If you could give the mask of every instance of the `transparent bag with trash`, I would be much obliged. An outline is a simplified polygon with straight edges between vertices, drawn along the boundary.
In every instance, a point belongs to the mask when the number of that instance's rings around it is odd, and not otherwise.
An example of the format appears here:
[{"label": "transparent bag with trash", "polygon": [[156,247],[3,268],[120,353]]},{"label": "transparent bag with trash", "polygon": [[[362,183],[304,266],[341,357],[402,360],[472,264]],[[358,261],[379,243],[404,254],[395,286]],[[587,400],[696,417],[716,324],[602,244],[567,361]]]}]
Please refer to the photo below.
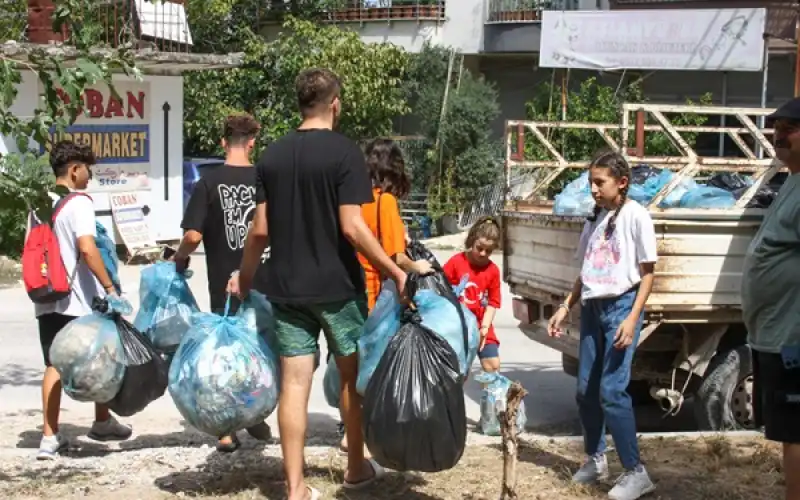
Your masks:
[{"label": "transparent bag with trash", "polygon": [[[497,373],[482,372],[473,378],[483,386],[480,403],[481,414],[478,426],[482,434],[490,436],[499,436],[501,433],[501,425],[499,419],[500,414],[505,411],[507,403],[507,394],[512,382],[506,377]],[[527,418],[525,408],[524,401],[521,401],[517,415],[517,427],[519,431],[523,431],[527,422]]]},{"label": "transparent bag with trash", "polygon": [[251,427],[264,421],[276,409],[278,397],[277,367],[274,362],[275,357],[264,339],[253,330],[243,318],[235,316],[227,316],[227,305],[225,315],[221,316],[210,313],[197,313],[192,318],[192,326],[184,338],[173,359],[169,372],[169,392],[179,411],[189,424],[201,431],[214,436],[228,435],[241,429]]},{"label": "transparent bag with trash", "polygon": [[156,348],[163,352],[170,354],[174,353],[186,333],[190,328],[192,315],[201,312],[186,280],[192,276],[191,270],[178,274],[174,262],[159,262],[142,269],[140,280],[140,309],[135,318],[134,325],[138,330],[148,336]]},{"label": "transparent bag with trash", "polygon": [[588,216],[593,212],[595,204],[594,199],[592,196],[589,181],[589,172],[585,171],[577,178],[566,185],[562,192],[555,196],[553,209],[553,213],[557,215]]},{"label": "transparent bag with trash", "polygon": [[126,365],[126,358],[117,325],[113,318],[113,314],[128,315],[134,311],[131,305],[126,299],[110,296],[105,299],[108,306],[107,312],[94,311],[90,314],[76,319],[65,326],[55,337],[49,351],[51,364],[60,375],[63,388],[66,394],[73,399],[84,402],[107,403],[115,397],[122,387]]}]

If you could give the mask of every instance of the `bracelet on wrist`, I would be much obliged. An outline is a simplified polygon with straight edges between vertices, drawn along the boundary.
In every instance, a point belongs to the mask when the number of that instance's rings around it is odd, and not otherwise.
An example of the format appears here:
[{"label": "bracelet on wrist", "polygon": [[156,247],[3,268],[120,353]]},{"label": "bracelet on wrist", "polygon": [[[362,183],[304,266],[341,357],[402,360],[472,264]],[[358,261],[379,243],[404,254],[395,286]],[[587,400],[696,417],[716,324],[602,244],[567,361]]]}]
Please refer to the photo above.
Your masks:
[{"label": "bracelet on wrist", "polygon": [[568,312],[570,312],[571,309],[569,305],[565,302],[559,305],[559,308],[563,308],[564,309]]}]

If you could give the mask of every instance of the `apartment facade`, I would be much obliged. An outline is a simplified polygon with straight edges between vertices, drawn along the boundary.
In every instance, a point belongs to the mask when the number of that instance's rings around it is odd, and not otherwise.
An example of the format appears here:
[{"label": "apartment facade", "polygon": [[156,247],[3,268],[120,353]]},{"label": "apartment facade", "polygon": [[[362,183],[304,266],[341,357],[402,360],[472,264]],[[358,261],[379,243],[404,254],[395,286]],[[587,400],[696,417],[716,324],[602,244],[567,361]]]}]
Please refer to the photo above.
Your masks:
[{"label": "apartment facade", "polygon": [[[525,118],[525,103],[531,99],[539,85],[556,77],[557,82],[563,81],[565,71],[538,67],[542,31],[541,24],[542,12],[549,10],[702,9],[768,7],[767,34],[769,50],[766,103],[775,106],[793,96],[795,67],[795,27],[798,6],[794,0],[478,0],[342,0],[341,5],[331,10],[328,20],[343,28],[357,31],[365,41],[394,43],[411,51],[418,51],[426,41],[452,47],[464,55],[464,64],[467,69],[482,74],[496,85],[500,93],[502,115],[495,125],[495,132],[500,136],[504,120]],[[645,76],[643,87],[646,95],[654,102],[681,103],[711,92],[715,103],[736,106],[760,106],[764,75],[760,72],[664,71],[638,73],[629,71],[623,77],[627,79]],[[568,83],[574,85],[593,75],[610,85],[618,85],[623,72],[600,73],[592,71],[570,70]]]}]

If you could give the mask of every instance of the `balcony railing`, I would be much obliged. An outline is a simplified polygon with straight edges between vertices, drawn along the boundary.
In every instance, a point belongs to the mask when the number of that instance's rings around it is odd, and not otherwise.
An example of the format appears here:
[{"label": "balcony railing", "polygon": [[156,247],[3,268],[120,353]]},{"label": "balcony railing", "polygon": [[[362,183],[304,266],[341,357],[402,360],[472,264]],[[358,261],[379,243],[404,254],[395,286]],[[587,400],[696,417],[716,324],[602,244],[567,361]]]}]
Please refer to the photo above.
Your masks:
[{"label": "balcony railing", "polygon": [[[84,22],[81,28],[81,36],[88,36],[92,43],[99,46],[118,47],[125,45],[167,52],[186,52],[190,50],[192,41],[188,23],[183,5],[169,0],[157,2],[146,0],[98,0],[92,6],[90,11],[83,13]],[[0,44],[10,40],[42,44],[65,41],[69,43],[70,35],[65,28],[64,33],[52,33],[52,20],[53,2],[39,1],[40,6],[28,8],[26,0],[0,0]]]},{"label": "balcony railing", "polygon": [[577,0],[488,0],[488,4],[487,23],[507,23],[541,21],[542,16],[542,12],[546,10],[577,10]]},{"label": "balcony railing", "polygon": [[422,20],[445,21],[445,0],[346,0],[334,1],[328,5],[323,14],[323,19],[330,22],[362,22],[375,21]]}]

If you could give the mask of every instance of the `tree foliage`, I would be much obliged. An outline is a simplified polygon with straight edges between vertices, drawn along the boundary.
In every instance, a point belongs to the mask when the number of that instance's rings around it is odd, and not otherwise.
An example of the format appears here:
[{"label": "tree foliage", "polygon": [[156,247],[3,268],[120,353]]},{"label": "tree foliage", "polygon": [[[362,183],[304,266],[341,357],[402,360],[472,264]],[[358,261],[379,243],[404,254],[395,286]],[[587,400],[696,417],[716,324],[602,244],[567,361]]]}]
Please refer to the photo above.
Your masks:
[{"label": "tree foliage", "polygon": [[[448,70],[451,51],[445,47],[426,45],[420,53],[414,56],[409,70],[406,87],[413,113],[420,121],[420,133],[426,137],[428,148],[425,158],[414,162],[415,188],[429,187],[429,203],[434,216],[457,212],[464,204],[473,199],[478,189],[496,181],[501,170],[502,160],[500,144],[491,138],[491,124],[499,114],[498,93],[492,84],[466,70],[458,71],[460,65],[454,64],[454,73],[448,80]],[[449,89],[446,102],[444,95],[449,80]],[[461,55],[455,54],[455,62],[460,61]]]},{"label": "tree foliage", "polygon": [[[141,75],[135,65],[134,54],[130,47],[94,51],[97,33],[91,29],[83,29],[92,26],[91,18],[97,15],[98,3],[91,0],[59,0],[53,15],[53,30],[60,33],[66,27],[70,35],[67,43],[77,52],[77,57],[68,61],[63,50],[55,50],[45,47],[33,49],[25,59],[9,57],[0,49],[0,134],[14,138],[20,154],[4,156],[0,161],[0,248],[0,254],[15,256],[20,253],[28,205],[37,208],[48,201],[45,190],[50,181],[45,159],[37,159],[38,151],[31,150],[32,142],[44,144],[48,141],[51,128],[59,131],[74,123],[82,110],[82,96],[86,88],[102,83],[109,85],[113,93],[112,72],[123,72],[138,79]],[[17,116],[11,108],[17,99],[23,71],[31,71],[36,77],[43,90],[38,104],[30,117]],[[13,34],[18,30],[12,15],[0,22],[0,33]],[[70,99],[60,99],[56,89],[62,90]]]},{"label": "tree foliage", "polygon": [[276,41],[267,41],[252,32],[242,44],[246,55],[244,67],[231,70],[204,72],[188,77],[185,88],[186,149],[193,154],[211,155],[219,154],[220,124],[225,115],[235,110],[251,112],[263,126],[259,144],[263,146],[299,125],[294,84],[295,79],[301,70],[311,67],[325,67],[337,73],[343,80],[343,112],[340,130],[355,139],[391,134],[394,118],[408,111],[402,86],[409,58],[401,48],[390,44],[367,44],[360,40],[358,33],[289,17],[283,25],[282,32]]}]

